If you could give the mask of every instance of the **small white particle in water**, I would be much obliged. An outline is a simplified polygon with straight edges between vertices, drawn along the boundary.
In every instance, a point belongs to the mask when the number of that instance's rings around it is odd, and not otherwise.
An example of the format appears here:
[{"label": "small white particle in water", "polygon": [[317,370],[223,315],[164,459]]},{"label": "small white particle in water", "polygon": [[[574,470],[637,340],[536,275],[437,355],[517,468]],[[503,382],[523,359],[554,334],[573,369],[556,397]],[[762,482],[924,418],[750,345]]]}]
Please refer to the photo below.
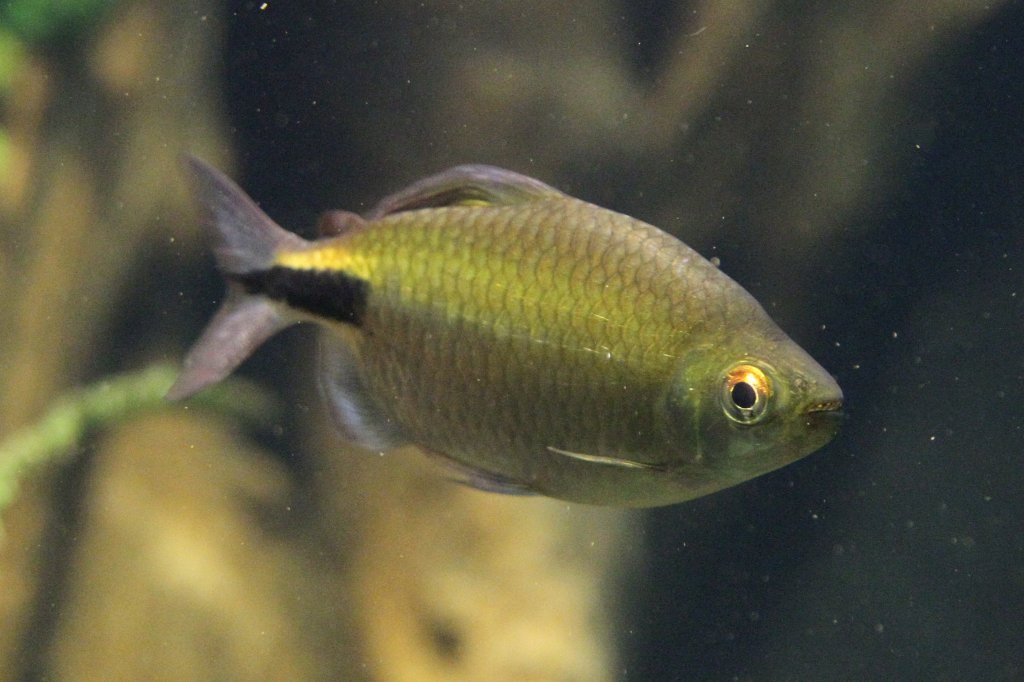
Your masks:
[{"label": "small white particle in water", "polygon": [[261,4],[259,8],[261,11],[266,10],[268,7],[268,3],[265,2]]},{"label": "small white particle in water", "polygon": [[881,634],[884,632],[884,625],[881,623],[875,623],[877,624],[873,627],[876,633]]}]

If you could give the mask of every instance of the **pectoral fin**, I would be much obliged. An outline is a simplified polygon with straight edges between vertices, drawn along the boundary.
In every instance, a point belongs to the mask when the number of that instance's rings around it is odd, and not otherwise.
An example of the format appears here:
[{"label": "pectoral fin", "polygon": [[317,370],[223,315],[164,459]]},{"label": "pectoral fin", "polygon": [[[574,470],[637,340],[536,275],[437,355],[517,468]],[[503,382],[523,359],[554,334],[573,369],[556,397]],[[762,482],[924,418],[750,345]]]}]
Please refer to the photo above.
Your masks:
[{"label": "pectoral fin", "polygon": [[558,197],[566,195],[540,181],[514,172],[487,165],[465,165],[452,168],[417,182],[402,190],[383,199],[368,216],[370,220],[394,213],[419,209],[458,206],[511,205],[547,197]]}]

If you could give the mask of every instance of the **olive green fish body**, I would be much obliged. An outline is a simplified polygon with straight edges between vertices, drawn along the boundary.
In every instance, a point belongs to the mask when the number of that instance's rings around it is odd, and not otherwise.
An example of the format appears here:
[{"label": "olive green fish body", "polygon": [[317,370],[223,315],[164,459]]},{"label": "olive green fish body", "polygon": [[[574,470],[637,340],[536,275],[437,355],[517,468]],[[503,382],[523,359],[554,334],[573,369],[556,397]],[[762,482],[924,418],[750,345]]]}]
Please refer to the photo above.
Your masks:
[{"label": "olive green fish body", "polygon": [[[842,395],[829,376],[779,330],[747,292],[687,246],[651,225],[567,196],[536,181],[486,167],[465,167],[434,177],[388,199],[366,221],[339,212],[336,235],[308,243],[274,226],[244,234],[233,227],[258,222],[243,194],[213,170],[193,162],[219,238],[218,258],[233,289],[211,329],[247,328],[238,343],[198,342],[172,395],[179,398],[221,378],[270,334],[298,319],[325,324],[321,382],[344,434],[370,448],[385,449],[409,442],[452,462],[467,483],[507,492],[533,492],[581,502],[642,506],[671,503],[699,496],[785,464],[828,441],[835,429],[832,418],[819,425],[819,416],[833,414]],[[791,402],[793,415],[777,409],[768,428],[741,422],[764,404],[779,408]],[[724,401],[754,402],[750,407],[731,405],[741,421],[723,415]],[[735,367],[755,369],[748,377]]]},{"label": "olive green fish body", "polygon": [[[368,385],[374,395],[388,396],[388,412],[410,441],[515,480],[551,486],[553,481],[538,481],[548,472],[587,465],[557,453],[555,449],[658,464],[669,462],[677,447],[664,425],[663,403],[687,342],[698,331],[684,327],[686,299],[669,286],[681,273],[710,266],[681,243],[638,221],[568,198],[539,201],[527,207],[428,209],[384,219],[338,245],[364,255],[372,264],[367,308],[357,341]],[[567,223],[584,225],[573,232],[558,228]]]}]

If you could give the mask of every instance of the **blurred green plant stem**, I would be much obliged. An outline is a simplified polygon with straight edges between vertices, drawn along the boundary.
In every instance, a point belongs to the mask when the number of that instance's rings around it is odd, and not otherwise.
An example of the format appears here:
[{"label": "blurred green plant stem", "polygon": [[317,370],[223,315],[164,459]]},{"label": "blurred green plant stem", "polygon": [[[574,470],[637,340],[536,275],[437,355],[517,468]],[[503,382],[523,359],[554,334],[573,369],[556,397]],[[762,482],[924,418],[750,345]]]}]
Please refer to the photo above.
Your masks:
[{"label": "blurred green plant stem", "polygon": [[169,409],[196,409],[221,414],[229,418],[254,423],[267,418],[276,411],[277,406],[267,392],[246,380],[234,378],[208,390],[179,405],[166,402],[164,395],[176,377],[177,368],[166,364],[158,364],[137,372],[112,376],[87,387],[76,390],[56,399],[43,417],[34,423],[16,431],[0,443],[0,514],[16,500],[20,480],[40,467],[69,459],[74,456],[79,445],[93,433],[146,413]]}]

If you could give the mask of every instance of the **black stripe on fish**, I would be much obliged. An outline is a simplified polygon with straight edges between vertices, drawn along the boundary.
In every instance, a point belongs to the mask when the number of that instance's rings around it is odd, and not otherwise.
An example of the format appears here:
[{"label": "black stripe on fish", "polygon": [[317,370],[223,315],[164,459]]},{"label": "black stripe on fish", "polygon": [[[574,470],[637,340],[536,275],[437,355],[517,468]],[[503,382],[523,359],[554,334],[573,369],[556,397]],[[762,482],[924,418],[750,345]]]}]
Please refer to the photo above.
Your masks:
[{"label": "black stripe on fish", "polygon": [[248,293],[263,295],[274,300],[282,301],[295,308],[323,317],[360,326],[366,308],[369,286],[366,281],[342,272],[326,270],[299,270],[277,266],[265,270],[241,274],[231,274],[230,278],[240,283]]}]

